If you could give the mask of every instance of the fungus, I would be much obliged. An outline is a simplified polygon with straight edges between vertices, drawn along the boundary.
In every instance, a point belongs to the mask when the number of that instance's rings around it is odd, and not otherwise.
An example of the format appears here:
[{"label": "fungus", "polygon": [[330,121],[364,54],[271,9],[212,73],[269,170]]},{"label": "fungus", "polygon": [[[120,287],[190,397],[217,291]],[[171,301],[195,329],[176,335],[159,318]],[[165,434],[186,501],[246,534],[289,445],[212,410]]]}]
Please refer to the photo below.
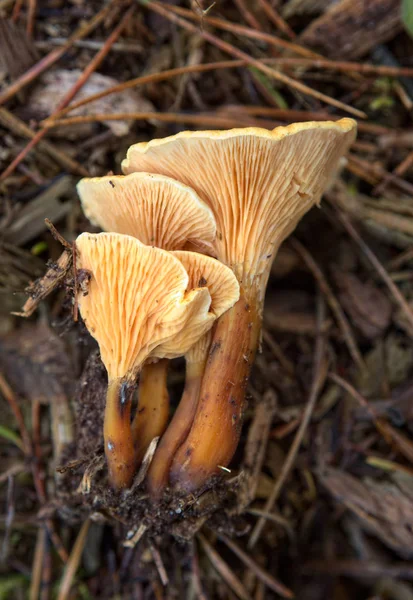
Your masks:
[{"label": "fungus", "polygon": [[[146,173],[133,173],[126,176],[107,176],[96,178],[85,178],[80,181],[77,188],[84,212],[90,221],[104,230],[133,236],[144,244],[161,248],[165,250],[182,250],[186,248],[210,253],[213,249],[212,244],[215,238],[216,226],[212,211],[197,195],[192,189],[168,177]],[[166,385],[168,360],[162,360],[155,362],[148,362],[144,365],[140,376],[138,409],[134,418],[132,428],[136,449],[136,463],[139,464],[149,444],[154,437],[161,436],[165,429],[169,418],[169,398]],[[188,344],[188,340],[182,340],[174,349],[181,355],[184,343]],[[198,337],[194,327],[189,331],[185,331],[184,336],[192,335],[194,340]],[[203,314],[199,326],[204,327]],[[190,287],[203,287],[194,284]],[[216,318],[209,315],[210,320]]]},{"label": "fungus", "polygon": [[84,213],[91,222],[105,231],[125,234],[135,237],[147,245],[156,246],[165,250],[181,250],[196,247],[211,250],[216,232],[215,220],[211,210],[197,195],[192,189],[181,183],[165,176],[147,173],[133,173],[127,176],[109,176],[81,179],[77,186]]},{"label": "fungus", "polygon": [[[152,495],[159,497],[167,483],[169,470],[174,456],[179,446],[183,442],[191,427],[197,406],[200,387],[211,340],[211,333],[209,331],[185,353],[186,365],[186,376],[183,394],[172,420],[161,439],[157,448],[148,473],[147,482]],[[210,311],[213,316],[214,320],[218,318],[235,304],[239,298],[239,285],[236,278],[230,269],[223,264],[212,258],[190,252],[178,251],[171,253],[182,262],[188,274],[190,287],[198,287],[207,286],[211,297]],[[143,434],[134,436],[137,440],[143,438]],[[178,347],[182,347],[182,342],[178,342]],[[158,350],[162,352],[162,347]]]},{"label": "fungus", "polygon": [[176,454],[171,469],[170,477],[178,489],[189,492],[199,488],[231,460],[239,439],[246,387],[259,338],[264,297],[271,264],[281,243],[294,229],[301,217],[315,204],[319,203],[322,194],[355,136],[357,123],[350,119],[342,119],[336,122],[314,122],[294,124],[269,131],[257,127],[224,131],[182,132],[172,137],[134,145],[130,148],[122,165],[124,174],[143,171],[169,176],[193,188],[212,210],[217,223],[217,234],[214,245],[217,257],[233,270],[240,284],[241,292],[239,301],[217,321],[201,387],[197,411],[189,433]]},{"label": "fungus", "polygon": [[[108,389],[105,409],[104,430],[105,453],[107,458],[111,483],[117,489],[128,487],[132,480],[135,468],[134,447],[130,421],[131,413],[131,402],[137,376],[146,359],[158,357],[157,349],[184,329],[190,332],[193,321],[202,336],[210,326],[209,311],[211,300],[207,287],[188,290],[189,277],[182,263],[170,253],[157,248],[146,246],[133,237],[114,233],[89,234],[85,233],[79,236],[76,241],[78,267],[91,273],[87,295],[79,291],[77,297],[81,314],[88,329],[99,345],[102,360],[108,373]],[[204,330],[199,324],[203,318],[205,322]],[[183,347],[182,354],[188,349]]]}]

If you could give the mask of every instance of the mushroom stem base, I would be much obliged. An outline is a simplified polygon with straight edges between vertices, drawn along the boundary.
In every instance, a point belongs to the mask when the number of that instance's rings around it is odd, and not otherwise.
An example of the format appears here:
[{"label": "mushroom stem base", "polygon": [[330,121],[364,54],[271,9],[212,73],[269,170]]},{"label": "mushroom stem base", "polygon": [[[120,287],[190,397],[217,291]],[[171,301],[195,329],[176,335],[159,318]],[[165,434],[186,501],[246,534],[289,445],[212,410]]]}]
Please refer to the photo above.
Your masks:
[{"label": "mushroom stem base", "polygon": [[105,453],[108,465],[110,482],[115,489],[121,489],[130,487],[135,472],[134,453],[134,446],[130,423],[132,399],[137,383],[126,378],[118,378],[109,381],[106,400],[104,423],[104,435]]},{"label": "mushroom stem base", "polygon": [[162,435],[167,425],[169,416],[169,396],[167,388],[167,376],[169,360],[163,359],[157,362],[144,365],[140,375],[138,405],[136,413],[132,423],[132,434],[135,445],[135,463],[137,467],[142,461],[146,451],[154,437],[157,437]]},{"label": "mushroom stem base", "polygon": [[246,389],[258,342],[261,325],[260,308],[257,302],[247,301],[242,289],[240,298],[234,306],[219,318],[212,340],[201,386],[198,405],[193,424],[187,438],[175,455],[170,472],[170,480],[176,490],[182,493],[190,493],[202,487],[212,475],[222,473],[221,467],[227,467],[236,449],[241,431]]},{"label": "mushroom stem base", "polygon": [[156,451],[147,476],[147,484],[152,497],[159,498],[167,485],[168,481],[169,470],[175,454],[179,447],[183,442],[188,434],[192,425],[198,403],[199,393],[206,362],[207,354],[205,352],[205,359],[195,362],[191,362],[187,361],[185,385],[181,399],[174,415],[166,431],[160,441]]}]

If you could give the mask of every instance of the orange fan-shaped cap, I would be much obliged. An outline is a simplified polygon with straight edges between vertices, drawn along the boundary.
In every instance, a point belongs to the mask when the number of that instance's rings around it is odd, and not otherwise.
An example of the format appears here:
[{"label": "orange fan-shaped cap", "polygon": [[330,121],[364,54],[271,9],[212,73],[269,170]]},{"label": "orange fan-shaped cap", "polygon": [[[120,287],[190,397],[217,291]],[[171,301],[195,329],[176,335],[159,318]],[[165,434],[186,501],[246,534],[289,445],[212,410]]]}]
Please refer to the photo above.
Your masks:
[{"label": "orange fan-shaped cap", "polygon": [[161,344],[157,349],[157,355],[170,359],[182,354],[181,349],[185,348],[185,355],[211,329],[215,320],[235,304],[239,297],[239,284],[233,272],[227,266],[215,259],[202,254],[186,251],[173,251],[172,254],[179,259],[185,268],[189,278],[188,288],[207,288],[211,298],[211,302],[207,317],[202,313],[190,321],[188,326],[171,339]]},{"label": "orange fan-shaped cap", "polygon": [[356,122],[350,119],[342,119],[335,122],[318,122],[298,123],[268,131],[260,128],[248,128],[225,131],[209,131],[183,132],[171,137],[133,145],[122,164],[123,172],[127,174],[139,171],[158,173],[172,177],[193,188],[212,210],[216,220],[217,234],[214,244],[218,258],[233,269],[246,292],[254,283],[264,292],[271,264],[281,243],[292,231],[300,219],[312,205],[318,203],[331,177],[336,172],[340,159],[356,136]]},{"label": "orange fan-shaped cap", "polygon": [[91,222],[104,230],[130,235],[137,238],[146,245],[156,246],[165,250],[175,250],[190,247],[210,248],[215,238],[216,228],[215,220],[211,210],[192,189],[183,184],[168,177],[146,173],[134,173],[127,176],[108,176],[97,178],[85,178],[79,182],[77,188],[85,214]]},{"label": "orange fan-shaped cap", "polygon": [[207,319],[211,300],[207,287],[188,291],[189,278],[183,264],[170,253],[158,248],[146,246],[133,237],[112,233],[91,234],[83,233],[77,239],[76,244],[78,255],[77,268],[86,270],[90,278],[87,293],[80,291],[78,297],[80,311],[88,329],[99,344],[102,360],[108,372],[109,379],[115,379],[137,371],[149,355],[156,356],[156,347],[175,336],[185,328],[190,326],[191,319]]}]

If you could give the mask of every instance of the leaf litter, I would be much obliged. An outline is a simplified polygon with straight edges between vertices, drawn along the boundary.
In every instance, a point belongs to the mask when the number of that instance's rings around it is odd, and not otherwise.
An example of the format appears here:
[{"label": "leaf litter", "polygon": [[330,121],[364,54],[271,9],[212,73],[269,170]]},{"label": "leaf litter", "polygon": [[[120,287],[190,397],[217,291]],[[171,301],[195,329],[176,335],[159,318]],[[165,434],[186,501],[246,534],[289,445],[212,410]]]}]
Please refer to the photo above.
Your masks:
[{"label": "leaf litter", "polygon": [[[0,126],[1,130],[0,275],[0,399],[2,403],[1,480],[3,549],[2,578],[13,582],[15,597],[50,598],[57,582],[61,581],[60,596],[99,598],[276,597],[362,599],[411,597],[413,416],[411,401],[413,383],[412,324],[412,102],[408,73],[413,51],[406,8],[401,19],[399,2],[376,0],[364,3],[291,0],[280,3],[239,1],[232,3],[191,3],[191,9],[172,3],[138,5],[110,2],[103,8],[84,3],[0,2],[1,22]],[[299,226],[295,240],[280,251],[268,290],[262,347],[250,384],[248,409],[241,445],[224,482],[185,502],[165,503],[154,517],[139,479],[133,493],[119,497],[107,489],[102,458],[102,411],[106,377],[100,358],[82,323],[74,322],[72,242],[81,231],[93,230],[81,212],[74,192],[75,176],[111,172],[131,142],[166,136],[188,128],[231,127],[235,124],[271,127],[294,120],[338,119],[349,107],[359,115],[359,136],[320,210],[313,210]],[[175,405],[182,388],[183,364],[176,360],[170,372],[170,394]],[[43,218],[50,217],[68,244],[67,249],[51,237]],[[41,121],[57,118],[63,122],[46,134]],[[314,363],[314,348],[323,336],[323,361]],[[88,117],[88,123],[60,126],[73,116]],[[25,298],[27,322],[10,313],[20,312]],[[21,53],[10,34],[18,26]],[[316,315],[322,302],[326,312],[320,324]],[[55,109],[77,90],[67,108]],[[220,60],[221,68],[203,67]]]}]

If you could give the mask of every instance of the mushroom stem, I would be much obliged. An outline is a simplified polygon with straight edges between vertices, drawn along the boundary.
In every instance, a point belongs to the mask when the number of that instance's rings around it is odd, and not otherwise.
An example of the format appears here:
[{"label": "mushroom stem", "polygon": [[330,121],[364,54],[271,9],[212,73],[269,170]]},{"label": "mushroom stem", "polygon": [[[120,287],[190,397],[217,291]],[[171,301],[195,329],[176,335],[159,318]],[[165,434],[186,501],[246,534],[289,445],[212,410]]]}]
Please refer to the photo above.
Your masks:
[{"label": "mushroom stem", "polygon": [[162,359],[157,362],[145,364],[141,373],[139,385],[139,394],[138,405],[136,413],[132,423],[132,436],[135,443],[135,465],[139,465],[143,460],[145,453],[153,438],[162,435],[167,425],[169,416],[169,396],[167,388],[167,382],[168,360]]},{"label": "mushroom stem", "polygon": [[108,464],[110,481],[114,488],[119,490],[130,486],[135,472],[134,451],[134,446],[130,423],[132,399],[136,386],[135,382],[124,377],[109,380],[106,401],[104,423],[104,436],[105,452]]},{"label": "mushroom stem", "polygon": [[240,437],[246,389],[258,342],[261,325],[260,306],[258,299],[252,301],[247,299],[242,289],[240,298],[234,306],[219,318],[212,340],[201,386],[198,405],[193,424],[187,438],[175,455],[170,472],[170,480],[176,489],[186,493],[195,491],[204,485],[211,476],[220,472],[220,467],[225,467],[230,461],[236,449]]},{"label": "mushroom stem", "polygon": [[166,431],[160,441],[156,451],[147,476],[147,484],[152,497],[159,498],[168,483],[169,470],[176,452],[187,436],[189,432],[194,419],[198,403],[200,389],[207,358],[207,348],[206,348],[204,357],[196,361],[187,360],[186,365],[186,373],[185,386],[181,399],[174,415]]}]

